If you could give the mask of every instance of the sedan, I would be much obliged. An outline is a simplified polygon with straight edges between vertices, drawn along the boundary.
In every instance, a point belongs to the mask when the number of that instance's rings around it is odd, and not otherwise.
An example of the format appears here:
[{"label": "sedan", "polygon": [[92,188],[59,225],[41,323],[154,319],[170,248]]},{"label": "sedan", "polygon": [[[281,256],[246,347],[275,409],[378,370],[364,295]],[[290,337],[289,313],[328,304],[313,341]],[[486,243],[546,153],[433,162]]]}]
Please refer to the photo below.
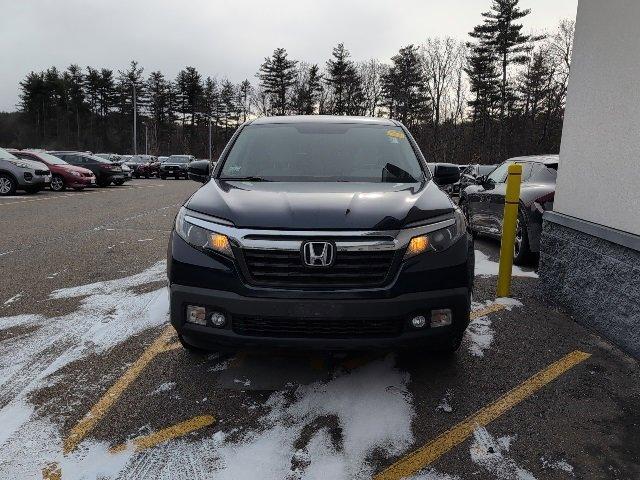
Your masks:
[{"label": "sedan", "polygon": [[514,264],[525,264],[539,249],[543,213],[553,208],[558,162],[558,155],[541,155],[539,156],[517,157],[503,162],[488,175],[478,177],[475,185],[468,186],[461,192],[460,205],[467,218],[469,226],[474,234],[482,234],[499,239],[502,233],[503,217],[508,166],[514,163],[522,164],[523,169],[514,253]]},{"label": "sedan", "polygon": [[91,170],[94,174],[96,178],[96,184],[100,187],[106,187],[112,183],[117,184],[121,184],[130,178],[122,169],[121,165],[110,161],[106,159],[82,152],[68,151],[53,151],[48,153],[60,158],[69,164],[82,167]]}]

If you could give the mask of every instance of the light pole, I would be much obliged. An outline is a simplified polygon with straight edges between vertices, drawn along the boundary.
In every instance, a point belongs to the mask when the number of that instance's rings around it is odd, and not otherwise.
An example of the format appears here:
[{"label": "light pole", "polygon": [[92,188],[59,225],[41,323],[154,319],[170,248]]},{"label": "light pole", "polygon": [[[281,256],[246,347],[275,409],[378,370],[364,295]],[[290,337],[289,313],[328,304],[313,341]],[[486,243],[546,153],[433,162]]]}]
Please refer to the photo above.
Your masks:
[{"label": "light pole", "polygon": [[132,83],[133,89],[133,154],[136,155],[137,153],[137,111],[136,94],[136,90],[135,83]]},{"label": "light pole", "polygon": [[209,118],[209,157],[210,163],[212,160],[212,129],[211,118]]},{"label": "light pole", "polygon": [[144,123],[145,129],[145,155],[149,154],[148,153],[148,126],[146,122]]}]

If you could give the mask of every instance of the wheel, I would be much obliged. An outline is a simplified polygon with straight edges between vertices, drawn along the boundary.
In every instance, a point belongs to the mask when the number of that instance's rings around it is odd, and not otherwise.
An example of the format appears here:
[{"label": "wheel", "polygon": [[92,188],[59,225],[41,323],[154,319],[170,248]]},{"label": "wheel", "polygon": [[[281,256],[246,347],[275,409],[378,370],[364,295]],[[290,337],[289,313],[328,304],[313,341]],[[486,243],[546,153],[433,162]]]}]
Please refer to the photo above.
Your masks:
[{"label": "wheel", "polygon": [[164,175],[159,175],[159,178],[163,180],[166,180],[166,176]]},{"label": "wheel", "polygon": [[466,203],[462,203],[461,207],[463,214],[465,217],[467,221],[468,226],[474,240],[477,236],[477,234],[474,230],[471,221],[468,209],[468,205]]},{"label": "wheel", "polygon": [[111,181],[107,180],[97,180],[96,184],[97,184],[98,187],[103,188],[108,187],[111,183]]},{"label": "wheel", "polygon": [[58,192],[64,191],[66,187],[65,186],[63,178],[59,175],[53,175],[51,181],[50,185],[50,189],[53,191]]},{"label": "wheel", "polygon": [[137,173],[135,173],[133,174],[134,178],[139,179],[140,177],[141,176]]},{"label": "wheel", "polygon": [[118,180],[114,180],[113,183],[118,186],[120,186],[124,184],[124,179],[116,179]]},{"label": "wheel", "polygon": [[532,254],[529,244],[527,227],[526,225],[526,221],[522,212],[519,212],[518,218],[516,222],[516,232],[514,246],[514,252],[513,263],[517,265],[523,265],[529,260]]},{"label": "wheel", "polygon": [[4,174],[0,174],[0,196],[4,196],[13,195],[16,190],[16,181],[11,176]]},{"label": "wheel", "polygon": [[150,177],[149,173],[145,173],[144,176],[145,179],[149,179]]},{"label": "wheel", "polygon": [[43,187],[39,186],[26,186],[24,189],[27,194],[35,194],[41,191]]}]

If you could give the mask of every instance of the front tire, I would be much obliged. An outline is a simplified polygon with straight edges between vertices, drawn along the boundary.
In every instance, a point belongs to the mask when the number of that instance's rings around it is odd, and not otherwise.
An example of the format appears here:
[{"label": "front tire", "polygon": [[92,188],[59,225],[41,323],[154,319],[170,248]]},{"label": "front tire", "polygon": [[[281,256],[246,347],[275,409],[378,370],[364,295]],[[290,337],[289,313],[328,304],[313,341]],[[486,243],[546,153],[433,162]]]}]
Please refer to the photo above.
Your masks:
[{"label": "front tire", "polygon": [[198,355],[205,355],[212,352],[207,350],[200,348],[190,344],[186,341],[182,335],[178,334],[178,339],[183,348],[189,353],[191,354]]},{"label": "front tire", "polygon": [[514,252],[513,263],[516,265],[522,265],[527,263],[531,257],[532,253],[529,245],[527,225],[523,214],[520,211],[519,213],[516,225],[516,233],[514,245]]},{"label": "front tire", "polygon": [[7,196],[15,194],[16,190],[17,184],[14,178],[9,175],[4,174],[0,174],[0,196]]},{"label": "front tire", "polygon": [[55,192],[61,192],[65,190],[66,188],[63,178],[59,175],[53,175],[51,181],[50,185],[50,189]]},{"label": "front tire", "polygon": [[122,186],[124,184],[124,180],[122,179],[117,179],[119,180],[114,180],[113,183],[117,186]]},{"label": "front tire", "polygon": [[111,181],[107,180],[98,180],[96,184],[97,184],[98,187],[103,188],[107,187],[110,185]]}]

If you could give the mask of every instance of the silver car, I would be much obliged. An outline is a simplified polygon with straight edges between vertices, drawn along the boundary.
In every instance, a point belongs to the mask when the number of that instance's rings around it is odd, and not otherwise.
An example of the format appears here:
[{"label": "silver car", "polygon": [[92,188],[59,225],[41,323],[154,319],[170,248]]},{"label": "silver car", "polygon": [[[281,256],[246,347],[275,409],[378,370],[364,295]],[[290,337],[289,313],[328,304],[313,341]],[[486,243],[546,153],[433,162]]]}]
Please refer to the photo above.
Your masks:
[{"label": "silver car", "polygon": [[18,190],[23,190],[29,193],[36,193],[50,184],[51,178],[51,174],[49,168],[43,163],[30,160],[19,159],[0,147],[0,196],[13,195]]}]

